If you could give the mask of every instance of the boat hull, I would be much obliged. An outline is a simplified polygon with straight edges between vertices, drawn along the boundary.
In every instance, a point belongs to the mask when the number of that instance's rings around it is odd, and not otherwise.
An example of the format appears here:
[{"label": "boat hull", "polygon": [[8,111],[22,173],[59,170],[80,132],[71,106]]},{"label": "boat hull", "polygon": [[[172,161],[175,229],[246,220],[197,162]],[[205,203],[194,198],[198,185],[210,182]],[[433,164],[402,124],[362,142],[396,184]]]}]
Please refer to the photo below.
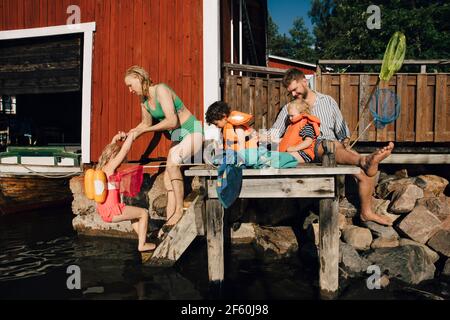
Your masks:
[{"label": "boat hull", "polygon": [[34,175],[12,174],[0,174],[0,215],[10,214],[48,207],[59,205],[70,204],[73,198],[69,185],[70,177],[58,178],[51,178]]}]

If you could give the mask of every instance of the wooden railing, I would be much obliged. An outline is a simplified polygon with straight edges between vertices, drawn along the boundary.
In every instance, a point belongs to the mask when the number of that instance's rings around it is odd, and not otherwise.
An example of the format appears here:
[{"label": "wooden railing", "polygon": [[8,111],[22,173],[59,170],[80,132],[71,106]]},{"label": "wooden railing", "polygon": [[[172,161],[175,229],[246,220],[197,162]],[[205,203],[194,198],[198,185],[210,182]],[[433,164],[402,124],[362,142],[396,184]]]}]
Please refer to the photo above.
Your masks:
[{"label": "wooden railing", "polygon": [[269,129],[275,120],[279,110],[291,99],[281,82],[285,70],[279,69],[250,66],[230,64],[224,64],[224,83],[223,85],[224,99],[230,106],[232,110],[239,110],[254,115],[254,121],[253,125],[255,129]]},{"label": "wooden railing", "polygon": [[[379,88],[387,88],[396,93],[401,102],[400,115],[397,120],[382,129],[377,129],[372,124],[359,141],[374,142],[394,141],[399,142],[450,142],[450,109],[449,98],[450,74],[395,74],[388,83],[381,83]],[[330,74],[316,75],[316,91],[332,96],[337,102],[341,109],[343,115],[349,125],[350,131],[354,129],[359,119],[359,116],[371,90],[375,84],[378,76],[377,74]],[[362,116],[358,132],[351,132],[354,140],[371,121],[372,117],[368,108]]]},{"label": "wooden railing", "polygon": [[[383,129],[377,129],[372,125],[358,141],[365,142],[383,142],[387,141],[406,142],[421,142],[450,143],[450,74],[446,73],[418,74],[400,74],[393,75],[388,84],[380,83],[380,88],[388,88],[397,94],[401,102],[401,112],[399,118],[393,123],[388,125]],[[281,82],[285,70],[269,68],[239,65],[224,64],[224,80],[223,85],[224,99],[233,109],[253,114],[256,119],[253,125],[256,129],[269,128],[274,122],[279,111],[286,103],[292,99],[283,86]],[[349,125],[350,130],[354,129],[359,119],[362,107],[366,101],[371,90],[376,82],[378,74],[348,73],[323,73],[316,75],[315,86],[317,91],[332,96],[336,101],[341,109],[343,115]],[[358,132],[351,133],[354,140],[359,134],[373,119],[368,109],[363,115]]]}]

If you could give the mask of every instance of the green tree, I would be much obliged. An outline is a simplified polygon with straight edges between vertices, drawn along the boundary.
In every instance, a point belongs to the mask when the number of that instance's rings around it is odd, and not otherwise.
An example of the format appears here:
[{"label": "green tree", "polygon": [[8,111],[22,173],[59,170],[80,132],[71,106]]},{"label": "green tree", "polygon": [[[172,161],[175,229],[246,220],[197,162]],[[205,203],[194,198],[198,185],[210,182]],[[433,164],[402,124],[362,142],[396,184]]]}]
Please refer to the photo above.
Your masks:
[{"label": "green tree", "polygon": [[296,18],[293,23],[293,27],[289,31],[293,44],[293,48],[291,58],[295,59],[314,63],[316,59],[316,55],[314,49],[313,50],[314,41],[313,37],[310,35],[309,31],[306,27],[303,18]]},{"label": "green tree", "polygon": [[269,54],[275,55],[283,57],[292,57],[292,55],[294,44],[290,38],[285,35],[280,35],[279,30],[277,24],[273,20],[269,14],[268,19],[268,50]]},{"label": "green tree", "polygon": [[382,59],[387,44],[394,31],[401,31],[406,35],[407,45],[406,59],[431,59],[442,58],[446,59],[449,57],[450,43],[449,30],[450,2],[443,0],[434,1],[418,0],[378,0],[376,4],[381,8],[381,29],[368,30],[366,23],[370,15],[366,12],[367,8],[371,3],[363,0],[313,0],[309,14],[314,25],[314,32],[316,39],[315,49],[319,59]]}]

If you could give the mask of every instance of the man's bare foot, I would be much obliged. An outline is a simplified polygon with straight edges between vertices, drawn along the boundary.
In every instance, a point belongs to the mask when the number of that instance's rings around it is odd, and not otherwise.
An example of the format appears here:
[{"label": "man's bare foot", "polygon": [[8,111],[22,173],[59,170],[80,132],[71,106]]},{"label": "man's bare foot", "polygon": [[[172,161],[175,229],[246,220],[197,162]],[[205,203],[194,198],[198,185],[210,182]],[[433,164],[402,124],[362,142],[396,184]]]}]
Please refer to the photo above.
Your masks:
[{"label": "man's bare foot", "polygon": [[391,219],[386,216],[380,215],[378,215],[374,213],[369,213],[365,214],[361,214],[360,217],[360,218],[362,222],[366,222],[370,221],[383,225],[388,226],[392,226],[392,222]]},{"label": "man's bare foot", "polygon": [[154,243],[146,243],[143,245],[138,247],[138,250],[141,252],[150,251],[155,250],[156,246]]},{"label": "man's bare foot", "polygon": [[390,143],[386,146],[378,150],[367,156],[363,157],[361,157],[360,163],[360,167],[363,169],[367,176],[372,177],[376,175],[378,170],[378,166],[380,162],[386,158],[391,154],[394,147],[394,143],[392,142],[388,142]]}]

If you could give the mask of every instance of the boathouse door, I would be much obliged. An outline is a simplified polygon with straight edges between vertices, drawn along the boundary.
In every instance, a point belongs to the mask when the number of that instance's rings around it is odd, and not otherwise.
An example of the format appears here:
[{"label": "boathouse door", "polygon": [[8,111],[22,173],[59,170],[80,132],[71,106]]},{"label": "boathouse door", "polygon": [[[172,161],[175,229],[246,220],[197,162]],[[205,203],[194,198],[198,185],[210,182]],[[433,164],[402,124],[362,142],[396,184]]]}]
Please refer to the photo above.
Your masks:
[{"label": "boathouse door", "polygon": [[0,124],[0,144],[35,146],[64,146],[70,151],[77,151],[81,152],[83,164],[90,161],[91,98],[92,33],[95,29],[95,23],[86,23],[77,25],[70,25],[42,28],[14,30],[0,32]]}]

